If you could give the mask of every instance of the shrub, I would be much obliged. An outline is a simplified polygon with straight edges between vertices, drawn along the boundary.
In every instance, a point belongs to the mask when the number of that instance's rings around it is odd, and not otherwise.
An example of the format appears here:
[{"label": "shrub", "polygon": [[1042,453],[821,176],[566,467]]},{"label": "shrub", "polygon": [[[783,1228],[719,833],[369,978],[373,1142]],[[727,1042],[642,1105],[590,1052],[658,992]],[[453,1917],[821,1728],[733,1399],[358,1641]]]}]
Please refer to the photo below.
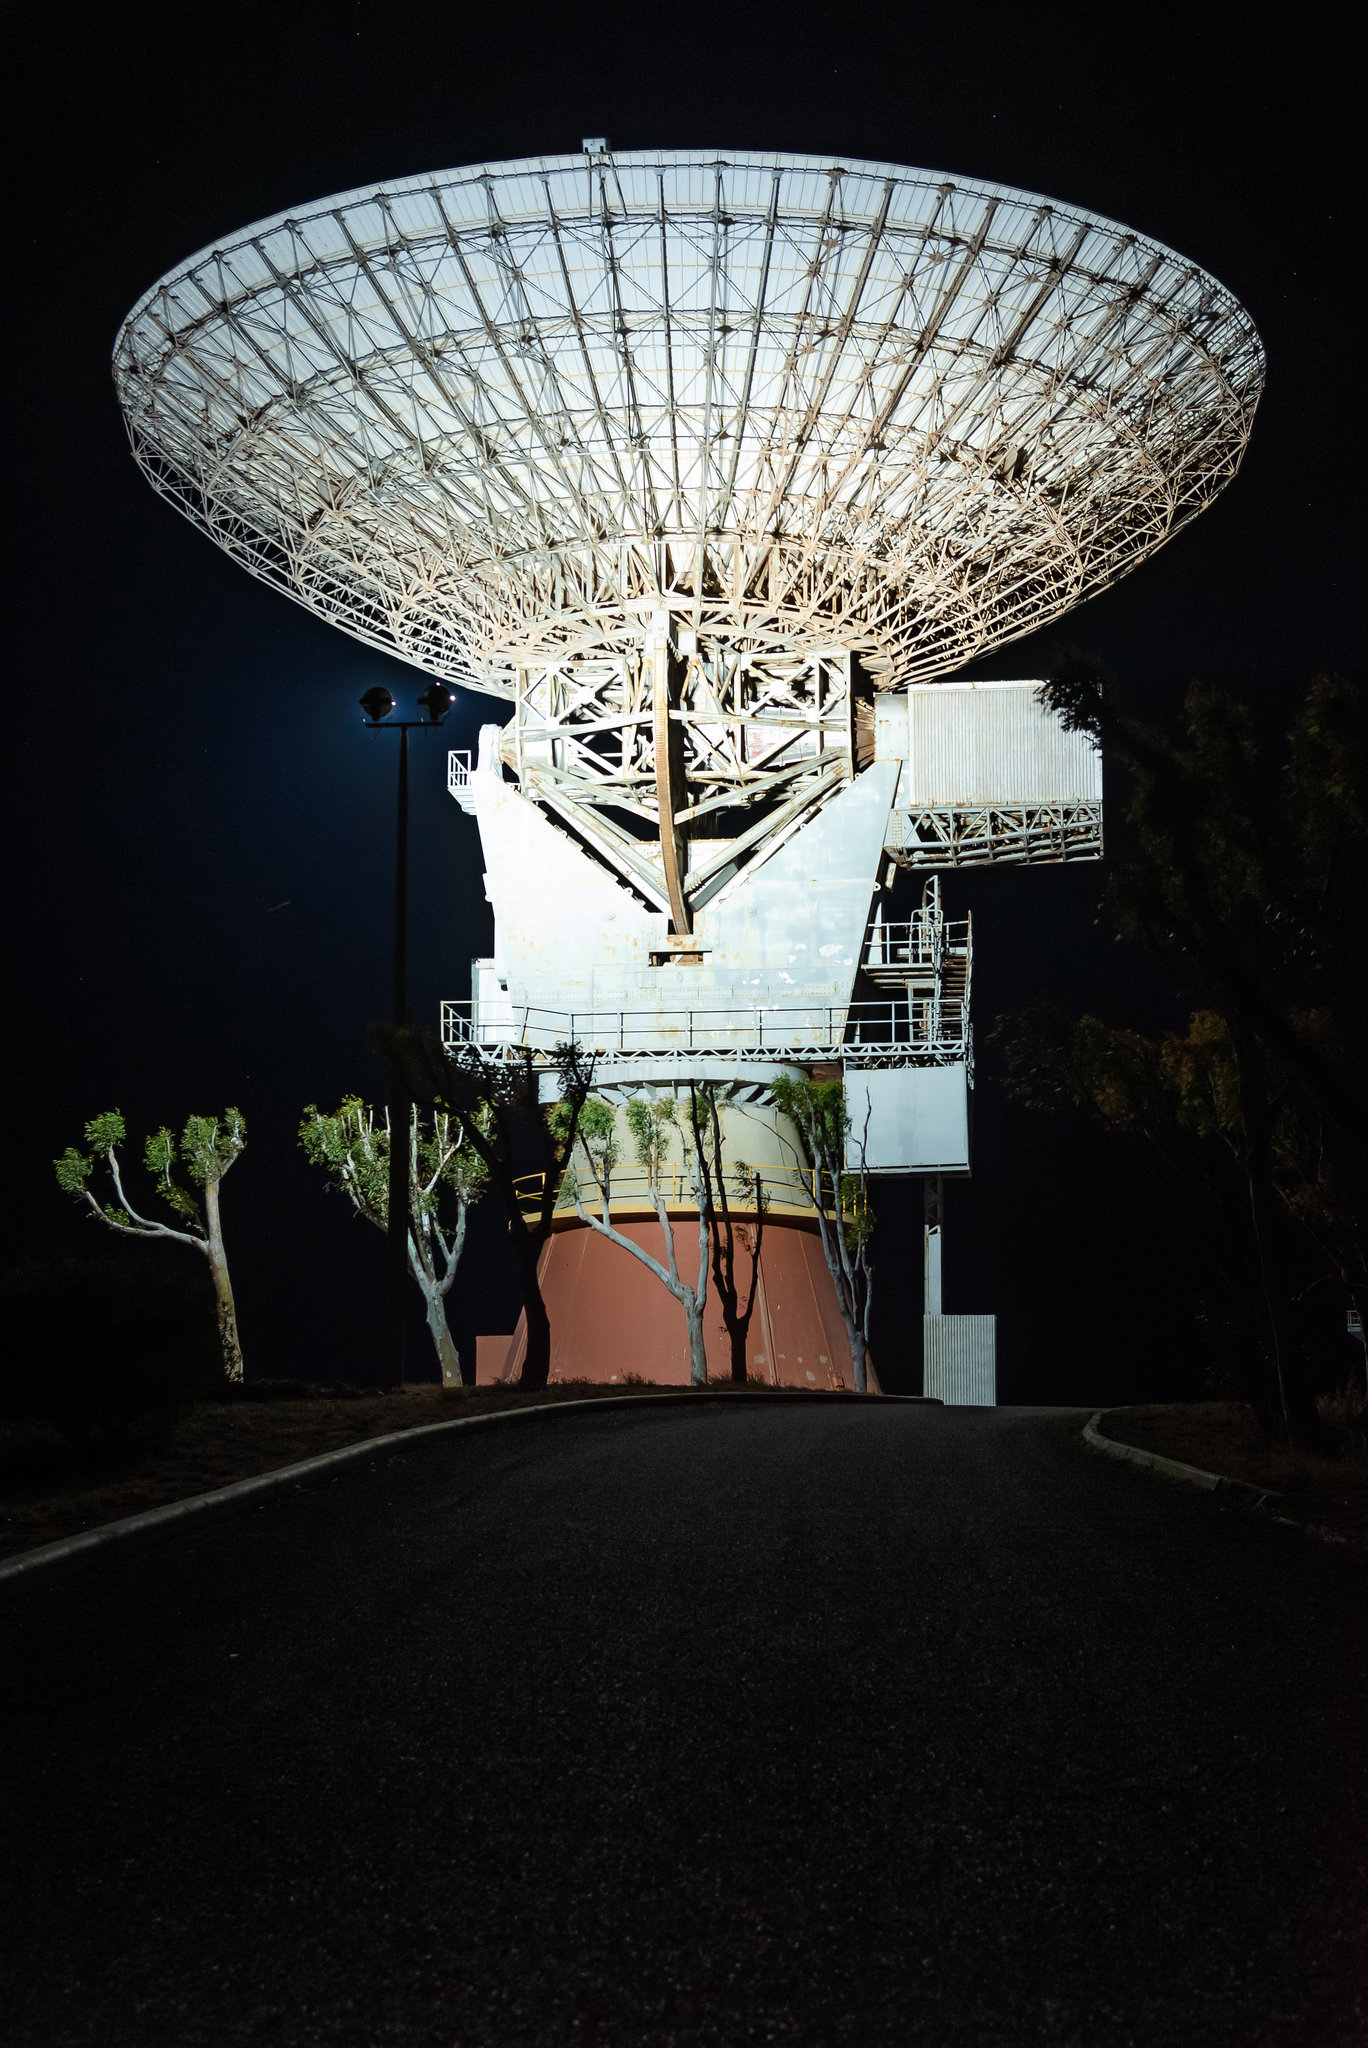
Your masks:
[{"label": "shrub", "polygon": [[1316,1407],[1329,1439],[1327,1448],[1337,1455],[1363,1456],[1368,1453],[1368,1390],[1356,1379],[1350,1379],[1336,1394],[1318,1396]]},{"label": "shrub", "polygon": [[110,1257],[63,1253],[26,1261],[0,1276],[0,1421],[54,1428],[78,1448],[117,1449],[169,1420],[185,1401],[217,1392],[223,1375],[214,1296],[208,1275],[150,1254]]}]

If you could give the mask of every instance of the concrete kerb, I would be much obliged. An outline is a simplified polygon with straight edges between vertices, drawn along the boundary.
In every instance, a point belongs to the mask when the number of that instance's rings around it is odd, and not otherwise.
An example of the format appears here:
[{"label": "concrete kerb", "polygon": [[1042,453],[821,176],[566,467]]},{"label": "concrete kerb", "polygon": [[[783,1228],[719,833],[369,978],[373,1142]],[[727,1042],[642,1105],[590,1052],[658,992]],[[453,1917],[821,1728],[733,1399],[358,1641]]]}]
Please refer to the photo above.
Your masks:
[{"label": "concrete kerb", "polygon": [[1277,1511],[1287,1498],[1284,1493],[1228,1477],[1119,1442],[1102,1434],[1098,1426],[1104,1411],[1095,1411],[1082,1433],[1089,1446],[1108,1455],[1156,1471],[1172,1479],[1219,1494],[1248,1509],[1261,1513],[1265,1518],[1323,1542],[1363,1551],[1363,1542],[1332,1529]]},{"label": "concrete kerb", "polygon": [[1281,1494],[1119,1442],[1102,1434],[1099,1428],[1103,1411],[1095,1411],[1083,1431],[1084,1439],[1091,1447],[1108,1455],[1160,1472],[1173,1479],[1206,1490],[1226,1494],[1241,1501],[1245,1505],[1261,1509],[1283,1498]]},{"label": "concrete kerb", "polygon": [[[107,1523],[0,1561],[0,1584],[116,1549],[158,1539],[187,1521],[225,1516],[276,1490],[303,1484],[337,1467],[378,1453],[404,1451],[442,1434],[571,1413],[634,1410],[649,1406],[697,1404],[702,1399],[728,1404],[783,1400],[772,1392],[720,1392],[710,1397],[691,1390],[657,1395],[636,1395],[554,1402],[454,1419],[371,1437],[219,1488]],[[926,1397],[819,1393],[815,1398],[857,1402],[944,1405]],[[790,1398],[809,1400],[815,1397],[805,1392]]]}]

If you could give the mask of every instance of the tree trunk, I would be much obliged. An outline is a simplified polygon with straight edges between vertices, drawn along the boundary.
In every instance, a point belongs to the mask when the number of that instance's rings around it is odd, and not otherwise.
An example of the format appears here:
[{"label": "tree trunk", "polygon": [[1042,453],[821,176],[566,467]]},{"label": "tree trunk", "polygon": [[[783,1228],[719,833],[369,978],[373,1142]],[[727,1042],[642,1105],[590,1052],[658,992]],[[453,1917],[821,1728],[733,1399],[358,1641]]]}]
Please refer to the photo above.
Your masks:
[{"label": "tree trunk", "polygon": [[724,1204],[725,1242],[715,1247],[713,1270],[722,1316],[729,1340],[731,1380],[741,1385],[748,1379],[747,1352],[750,1326],[759,1290],[759,1265],[763,1228],[762,1193],[756,1179],[757,1219],[754,1228],[743,1227],[741,1235],[751,1261],[750,1279],[744,1312],[740,1306],[740,1291],[735,1275],[736,1253],[736,1229]]},{"label": "tree trunk", "polygon": [[1270,1167],[1260,1146],[1247,1165],[1254,1238],[1276,1375],[1280,1430],[1289,1442],[1314,1452],[1320,1445],[1321,1430],[1304,1358],[1293,1323],[1292,1304],[1281,1239],[1282,1215]]},{"label": "tree trunk", "polygon": [[851,1343],[854,1383],[854,1390],[861,1395],[867,1391],[866,1345],[863,1334],[858,1328],[851,1327]]},{"label": "tree trunk", "polygon": [[727,1323],[730,1354],[730,1376],[733,1384],[744,1384],[748,1377],[747,1350],[747,1330],[741,1326],[734,1313]]},{"label": "tree trunk", "polygon": [[671,1221],[657,1187],[655,1194],[657,1213],[666,1242],[668,1268],[601,1216],[597,1217],[586,1210],[582,1201],[577,1201],[577,1212],[580,1222],[630,1255],[653,1272],[685,1311],[690,1355],[690,1386],[707,1386],[707,1364],[703,1325],[703,1315],[706,1296],[706,1268],[707,1248],[704,1230],[700,1229],[700,1287],[692,1290],[679,1276]]},{"label": "tree trunk", "polygon": [[686,1315],[690,1355],[690,1384],[694,1387],[707,1387],[708,1375],[703,1316],[696,1294],[684,1286],[683,1303]]},{"label": "tree trunk", "polygon": [[526,1349],[518,1383],[523,1389],[540,1390],[547,1386],[549,1379],[551,1348],[549,1318],[539,1289],[524,1301],[526,1336]]},{"label": "tree trunk", "polygon": [[526,1332],[526,1351],[517,1384],[527,1390],[543,1390],[548,1385],[551,1354],[551,1337],[549,1319],[541,1290],[538,1269],[540,1248],[520,1220],[513,1225],[515,1256],[519,1270]]},{"label": "tree trunk", "polygon": [[1250,1043],[1244,1030],[1238,1028],[1232,1034],[1235,1052],[1253,1240],[1276,1377],[1279,1431],[1288,1441],[1309,1449],[1316,1449],[1320,1428],[1306,1365],[1293,1328],[1291,1293],[1284,1254],[1281,1206],[1274,1175],[1273,1114],[1268,1095],[1268,1082],[1259,1049]]},{"label": "tree trunk", "polygon": [[712,1134],[712,1157],[710,1163],[695,1107],[694,1122],[700,1216],[706,1224],[707,1245],[718,1302],[729,1343],[729,1374],[733,1383],[744,1383],[747,1378],[746,1349],[750,1317],[756,1293],[756,1257],[752,1245],[752,1283],[744,1316],[740,1309],[736,1274],[736,1234],[730,1213],[723,1160],[723,1146],[715,1089],[711,1088],[705,1093]]},{"label": "tree trunk", "polygon": [[[849,1255],[845,1245],[839,1174],[827,1168],[824,1154],[814,1148],[817,1165],[817,1178],[815,1202],[820,1238],[850,1346],[855,1392],[867,1392],[866,1349],[853,1275],[849,1268]],[[828,1223],[822,1201],[822,1177],[830,1178],[835,1192],[836,1212],[834,1226]]]},{"label": "tree trunk", "polygon": [[698,1254],[698,1277],[695,1289],[691,1293],[685,1287],[685,1307],[688,1326],[691,1366],[691,1386],[707,1387],[708,1373],[703,1318],[707,1295],[710,1249],[708,1219],[702,1186],[695,1186],[694,1193],[699,1205]]},{"label": "tree trunk", "polygon": [[[855,1391],[868,1393],[868,1365],[869,1335],[871,1326],[873,1277],[868,1260],[866,1247],[862,1246],[858,1254],[862,1291],[862,1301],[860,1321],[861,1340]],[[882,1391],[876,1385],[876,1391]]]},{"label": "tree trunk", "polygon": [[437,1354],[443,1386],[461,1386],[462,1379],[459,1355],[451,1334],[446,1314],[444,1297],[439,1287],[424,1283],[427,1325]]},{"label": "tree trunk", "polygon": [[218,1180],[211,1178],[205,1181],[205,1205],[207,1236],[204,1248],[209,1261],[216,1296],[219,1332],[225,1375],[230,1381],[241,1382],[244,1376],[243,1361],[238,1332],[234,1299],[221,1231]]}]

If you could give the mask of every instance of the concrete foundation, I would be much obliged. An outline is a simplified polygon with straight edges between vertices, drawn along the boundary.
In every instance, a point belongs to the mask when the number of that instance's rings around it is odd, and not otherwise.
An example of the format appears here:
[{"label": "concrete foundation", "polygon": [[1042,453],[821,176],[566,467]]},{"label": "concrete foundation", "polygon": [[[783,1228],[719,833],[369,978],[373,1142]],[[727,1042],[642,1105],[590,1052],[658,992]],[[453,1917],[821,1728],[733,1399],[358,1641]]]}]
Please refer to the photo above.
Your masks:
[{"label": "concrete foundation", "polygon": [[[633,1256],[577,1222],[555,1230],[542,1256],[541,1282],[552,1329],[551,1381],[621,1382],[631,1375],[664,1385],[688,1385],[689,1355],[683,1308],[661,1281]],[[850,1349],[816,1224],[766,1218],[759,1248],[759,1272],[746,1346],[748,1378],[830,1391],[853,1386]],[[492,1340],[480,1340],[476,1369],[480,1383],[507,1382],[518,1376],[526,1349],[522,1319],[499,1365]],[[711,1279],[704,1321],[710,1377],[730,1377],[731,1346]],[[679,1216],[672,1221],[680,1276],[692,1286],[699,1270],[697,1221]],[[752,1282],[754,1224],[737,1229],[736,1279],[743,1311]],[[657,1220],[615,1221],[616,1227],[657,1258],[664,1259],[663,1233]],[[871,1391],[878,1388],[871,1362],[869,1372]]]}]

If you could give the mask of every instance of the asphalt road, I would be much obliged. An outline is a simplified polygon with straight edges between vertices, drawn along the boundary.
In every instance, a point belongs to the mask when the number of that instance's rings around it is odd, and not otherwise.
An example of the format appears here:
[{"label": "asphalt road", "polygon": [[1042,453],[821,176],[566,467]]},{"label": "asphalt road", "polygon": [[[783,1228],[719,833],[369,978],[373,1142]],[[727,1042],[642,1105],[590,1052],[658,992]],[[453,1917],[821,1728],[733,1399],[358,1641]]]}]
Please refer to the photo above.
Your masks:
[{"label": "asphalt road", "polygon": [[1368,2038],[1368,1646],[1363,1623],[1368,1564],[1085,1451],[1076,1414],[814,1404],[584,1414],[453,1436],[82,1571],[0,1588],[4,1949],[0,2034],[8,2048],[336,2044],[874,2044],[1360,2048]]}]

